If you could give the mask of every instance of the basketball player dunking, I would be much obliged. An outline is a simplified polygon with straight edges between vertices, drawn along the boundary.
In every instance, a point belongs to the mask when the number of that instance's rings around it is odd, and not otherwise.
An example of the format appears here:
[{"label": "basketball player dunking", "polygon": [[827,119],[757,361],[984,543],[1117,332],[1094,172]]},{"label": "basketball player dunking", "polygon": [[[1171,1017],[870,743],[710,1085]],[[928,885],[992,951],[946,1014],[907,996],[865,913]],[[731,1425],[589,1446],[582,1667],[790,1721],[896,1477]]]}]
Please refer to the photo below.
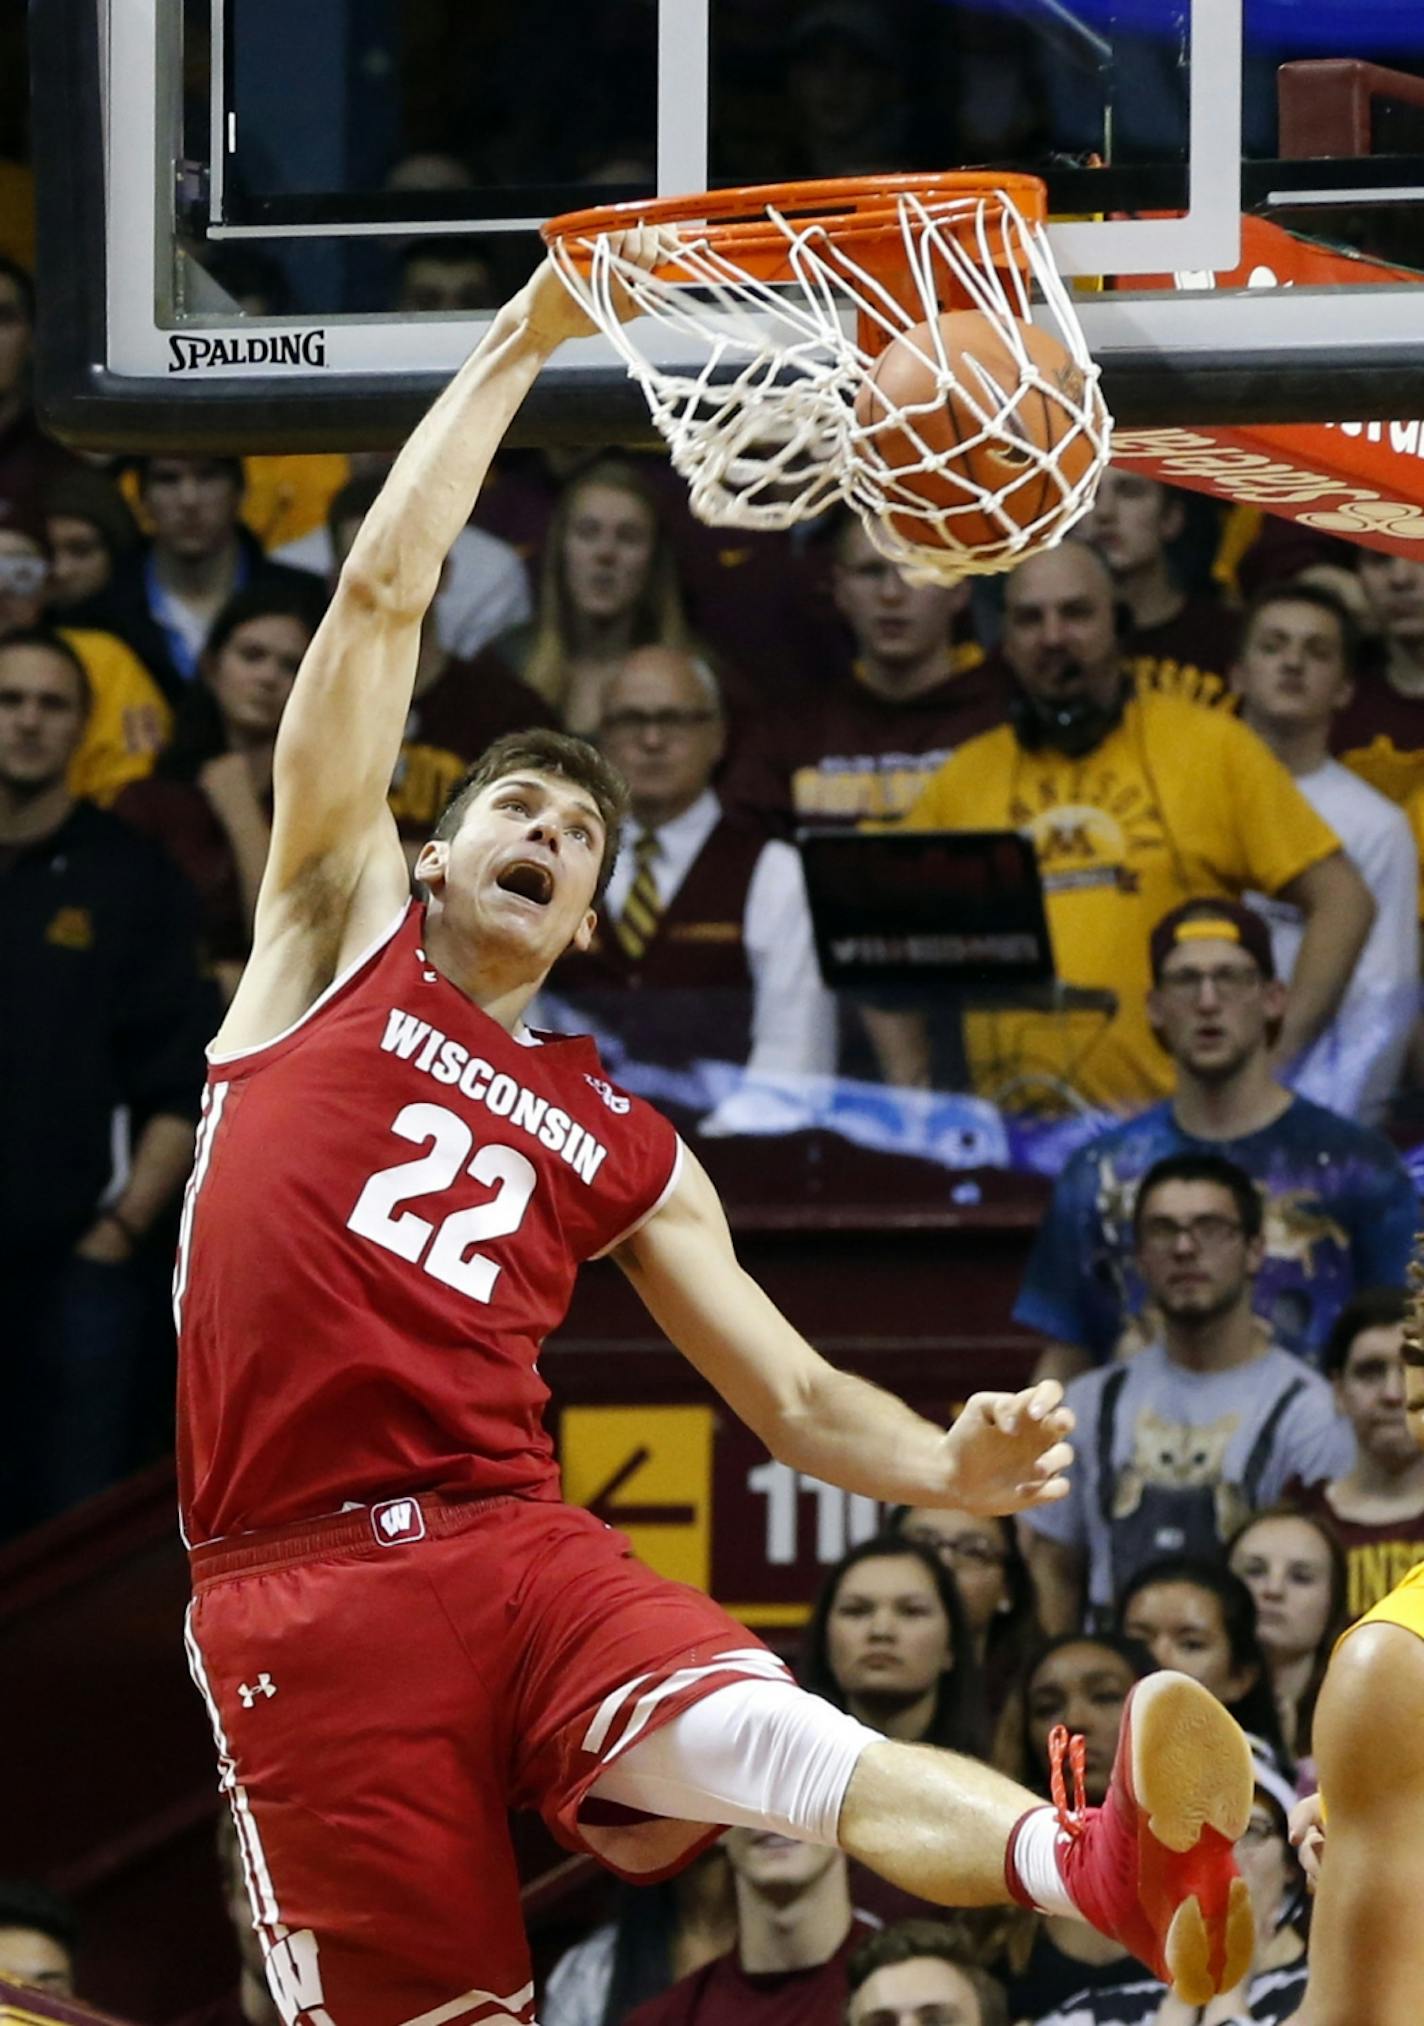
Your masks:
[{"label": "basketball player dunking", "polygon": [[973,1398],[949,1434],[818,1357],[739,1268],[714,1190],[664,1119],[608,1084],[589,1041],[535,1037],[519,1018],[562,949],[586,945],[618,839],[622,786],[592,747],[546,732],[500,742],[459,789],[415,867],[428,899],[415,904],[385,797],[411,695],[421,623],[504,429],[550,353],[588,326],[548,266],[508,306],[407,445],[361,532],[292,691],[275,754],[275,818],[251,961],[215,1043],[178,1258],[181,1501],[195,1578],[188,1656],[209,1708],[273,1995],[288,2026],[484,2026],[533,2018],[507,1807],[536,1806],[564,1842],[642,1879],[673,1871],[726,1824],[753,1824],[844,1848],[913,1893],[952,1905],[1016,1899],[1093,1921],[1198,2000],[1238,1980],[1253,1928],[1230,1852],[1252,1802],[1246,1743],[1216,1702],[1182,1676],[1151,1676],[1128,1709],[1114,1792],[1101,1812],[1046,1806],[982,1764],[887,1740],[794,1686],[780,1662],[702,1594],[655,1578],[602,1523],[561,1503],[536,1358],[585,1258],[613,1255],[667,1334],[780,1459],[857,1492],[911,1504],[1003,1513],[1063,1494],[1071,1421],[1056,1385]]}]

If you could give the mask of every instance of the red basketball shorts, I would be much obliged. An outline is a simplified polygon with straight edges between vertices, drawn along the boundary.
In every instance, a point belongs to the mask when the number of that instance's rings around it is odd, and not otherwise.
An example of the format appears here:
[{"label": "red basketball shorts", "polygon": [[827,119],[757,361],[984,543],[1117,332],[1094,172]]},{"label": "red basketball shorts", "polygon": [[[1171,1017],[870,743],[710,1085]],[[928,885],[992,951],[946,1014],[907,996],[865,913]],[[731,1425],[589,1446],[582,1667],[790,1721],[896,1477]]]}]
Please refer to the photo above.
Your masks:
[{"label": "red basketball shorts", "polygon": [[623,1746],[653,1733],[706,1695],[739,1679],[787,1679],[781,1663],[701,1592],[660,1579],[634,1559],[626,1541],[586,1512],[556,1504],[506,1498],[458,1504],[405,1500],[196,1550],[188,1633],[189,1664],[208,1705],[273,1994],[288,2026],[517,2026],[532,2019],[532,1985],[506,1810],[533,1807],[568,1848],[599,1850],[598,1819],[612,1814],[622,1872],[650,1879],[670,1873],[719,1832],[704,1825],[635,1818],[583,1797]]}]

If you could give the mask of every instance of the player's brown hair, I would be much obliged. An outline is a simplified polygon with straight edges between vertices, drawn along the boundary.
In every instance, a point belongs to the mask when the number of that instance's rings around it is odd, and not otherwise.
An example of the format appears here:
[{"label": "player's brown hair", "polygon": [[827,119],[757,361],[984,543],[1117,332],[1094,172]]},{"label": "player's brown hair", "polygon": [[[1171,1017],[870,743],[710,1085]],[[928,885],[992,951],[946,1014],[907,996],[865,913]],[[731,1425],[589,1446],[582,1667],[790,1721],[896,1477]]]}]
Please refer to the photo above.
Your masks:
[{"label": "player's brown hair", "polygon": [[953,1965],[973,1988],[978,2001],[979,2026],[1008,2026],[1007,1998],[1002,1984],[975,1961],[974,1938],[951,1919],[940,1921],[921,1919],[899,1922],[873,1935],[852,1953],[847,1969],[850,2000],[846,2015],[848,2021],[853,2015],[855,1993],[878,1970],[924,1958],[943,1960]]},{"label": "player's brown hair", "polygon": [[595,803],[604,822],[605,838],[602,860],[594,895],[595,904],[602,899],[618,856],[629,794],[623,779],[595,747],[583,739],[541,727],[505,735],[488,746],[454,787],[431,835],[445,841],[456,835],[468,804],[485,789],[504,777],[524,771],[556,776],[584,789]]}]

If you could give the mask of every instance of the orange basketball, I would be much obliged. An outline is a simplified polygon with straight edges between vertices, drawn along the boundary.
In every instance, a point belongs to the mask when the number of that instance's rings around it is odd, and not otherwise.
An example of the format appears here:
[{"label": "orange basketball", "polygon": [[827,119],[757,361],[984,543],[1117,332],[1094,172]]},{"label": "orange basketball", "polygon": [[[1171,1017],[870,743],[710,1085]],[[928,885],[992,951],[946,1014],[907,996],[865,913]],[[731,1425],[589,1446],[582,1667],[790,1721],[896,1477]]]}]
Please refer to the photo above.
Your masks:
[{"label": "orange basketball", "polygon": [[[975,487],[999,497],[999,509],[1014,528],[1030,528],[1064,498],[1050,471],[1033,459],[1029,447],[1052,452],[1075,427],[1070,407],[1082,405],[1086,379],[1068,351],[1054,336],[1027,322],[1017,325],[1023,346],[1049,388],[1061,389],[1062,401],[1034,386],[1025,389],[1003,423],[1003,436],[976,442],[985,425],[954,387],[937,400],[936,339],[932,325],[923,322],[893,341],[882,354],[856,400],[856,423],[871,432],[861,445],[865,464],[880,480],[893,482],[884,516],[900,536],[919,544],[1008,556],[1013,530],[985,507]],[[958,382],[990,417],[1020,384],[1020,363],[994,320],[978,311],[950,311],[936,319],[944,354]],[[1068,487],[1075,485],[1095,459],[1087,432],[1080,431],[1056,459]],[[896,495],[952,514],[943,523],[893,510]],[[918,406],[924,411],[897,423],[892,410]],[[922,470],[927,453],[948,458],[938,469]]]}]

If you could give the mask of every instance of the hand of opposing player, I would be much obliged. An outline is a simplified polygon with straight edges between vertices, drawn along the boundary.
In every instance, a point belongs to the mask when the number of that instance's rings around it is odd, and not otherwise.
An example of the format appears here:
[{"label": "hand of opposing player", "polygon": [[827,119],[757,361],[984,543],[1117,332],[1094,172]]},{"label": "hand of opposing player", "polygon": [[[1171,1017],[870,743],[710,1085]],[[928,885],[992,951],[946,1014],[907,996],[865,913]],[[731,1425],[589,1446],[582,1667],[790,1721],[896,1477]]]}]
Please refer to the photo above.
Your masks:
[{"label": "hand of opposing player", "polygon": [[1307,1880],[1308,1887],[1313,1892],[1318,1882],[1325,1841],[1324,1806],[1318,1792],[1296,1803],[1289,1815],[1289,1836]]},{"label": "hand of opposing player", "polygon": [[[551,350],[569,339],[597,334],[595,325],[563,279],[552,258],[546,257],[526,286],[521,310],[530,333]],[[610,236],[612,249],[622,260],[648,271],[667,258],[677,243],[675,235],[665,227],[638,226]],[[621,321],[627,322],[641,312],[631,297],[622,289],[614,289],[613,299]]]},{"label": "hand of opposing player", "polygon": [[944,1439],[950,1479],[945,1502],[983,1516],[1004,1515],[1057,1501],[1069,1493],[1067,1471],[1074,1453],[1067,1439],[1075,1424],[1074,1413],[1063,1404],[1063,1389],[1056,1381],[1047,1380],[1019,1393],[978,1393],[972,1396]]}]

